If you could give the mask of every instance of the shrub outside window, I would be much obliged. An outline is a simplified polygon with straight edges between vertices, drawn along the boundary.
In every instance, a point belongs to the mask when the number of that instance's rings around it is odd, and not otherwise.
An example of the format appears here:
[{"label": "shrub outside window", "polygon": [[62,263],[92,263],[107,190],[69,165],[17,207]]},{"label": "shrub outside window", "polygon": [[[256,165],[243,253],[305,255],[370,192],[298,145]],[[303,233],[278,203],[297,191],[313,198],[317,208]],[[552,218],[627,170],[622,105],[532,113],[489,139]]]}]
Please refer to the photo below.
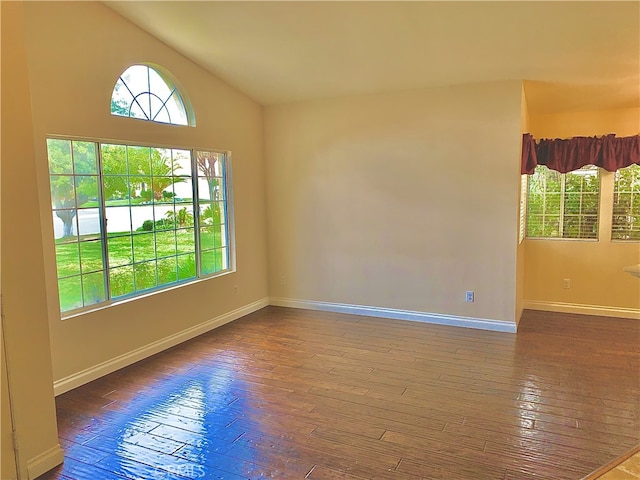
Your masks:
[{"label": "shrub outside window", "polygon": [[614,181],[614,194],[613,207],[612,230],[611,234],[612,240],[621,240],[640,241],[640,165],[633,165],[616,171]]},{"label": "shrub outside window", "polygon": [[47,142],[56,253],[57,273],[61,312],[69,312],[97,304],[128,297],[203,277],[219,274],[230,270],[230,239],[227,174],[228,170],[228,154],[224,152],[130,145],[50,138]]},{"label": "shrub outside window", "polygon": [[548,169],[543,166],[537,166],[534,174],[529,177],[528,187],[527,218],[527,237],[536,238],[598,239],[598,218],[600,187],[599,171],[597,167],[589,165],[578,170],[564,174]]}]

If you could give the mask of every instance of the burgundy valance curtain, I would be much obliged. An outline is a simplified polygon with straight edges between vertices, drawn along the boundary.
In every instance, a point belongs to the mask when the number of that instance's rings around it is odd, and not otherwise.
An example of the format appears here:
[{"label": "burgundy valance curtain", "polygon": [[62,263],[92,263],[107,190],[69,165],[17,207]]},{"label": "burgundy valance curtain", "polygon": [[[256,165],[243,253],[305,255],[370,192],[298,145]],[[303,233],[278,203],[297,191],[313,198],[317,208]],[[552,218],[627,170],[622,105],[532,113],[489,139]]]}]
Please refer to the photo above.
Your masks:
[{"label": "burgundy valance curtain", "polygon": [[616,138],[614,133],[601,137],[574,137],[570,139],[542,139],[536,142],[531,134],[525,133],[523,136],[521,174],[533,174],[537,165],[542,165],[561,173],[565,173],[579,169],[586,165],[595,165],[611,172],[635,164],[640,164],[640,135]]}]

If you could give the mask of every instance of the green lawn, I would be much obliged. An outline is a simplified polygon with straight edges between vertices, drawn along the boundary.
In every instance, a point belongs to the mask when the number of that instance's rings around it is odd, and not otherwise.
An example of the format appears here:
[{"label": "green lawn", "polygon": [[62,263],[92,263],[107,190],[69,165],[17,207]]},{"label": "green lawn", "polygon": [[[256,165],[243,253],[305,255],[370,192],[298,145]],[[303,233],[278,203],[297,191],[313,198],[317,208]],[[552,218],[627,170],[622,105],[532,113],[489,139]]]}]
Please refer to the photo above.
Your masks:
[{"label": "green lawn", "polygon": [[[149,232],[137,232],[133,234],[126,232],[109,234],[107,241],[109,264],[109,276],[111,299],[196,277],[196,258],[194,244],[194,227],[184,229]],[[56,257],[58,273],[59,294],[62,311],[67,311],[106,300],[103,272],[102,241],[94,236],[80,237],[80,242],[69,242],[64,239],[58,239],[56,246]],[[222,230],[220,225],[201,228],[200,240],[201,248],[201,267],[203,276],[223,269],[223,258],[227,253],[222,244]]]}]

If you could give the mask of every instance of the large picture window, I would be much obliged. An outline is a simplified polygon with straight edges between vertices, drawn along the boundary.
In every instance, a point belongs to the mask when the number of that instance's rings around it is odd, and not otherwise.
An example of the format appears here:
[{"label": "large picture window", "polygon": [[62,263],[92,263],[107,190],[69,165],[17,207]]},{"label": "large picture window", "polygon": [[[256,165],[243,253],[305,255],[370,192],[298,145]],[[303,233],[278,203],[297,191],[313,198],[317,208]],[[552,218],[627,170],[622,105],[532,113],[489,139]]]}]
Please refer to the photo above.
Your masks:
[{"label": "large picture window", "polygon": [[71,312],[93,305],[136,295],[198,278],[219,274],[230,269],[230,239],[227,172],[228,168],[228,154],[224,152],[80,141],[68,139],[48,139],[47,143],[56,252],[57,273],[61,312]]},{"label": "large picture window", "polygon": [[590,165],[577,170],[564,174],[549,169],[543,166],[537,166],[533,175],[529,176],[527,210],[527,237],[551,238],[588,239],[598,239],[598,219],[600,184],[598,167]]}]

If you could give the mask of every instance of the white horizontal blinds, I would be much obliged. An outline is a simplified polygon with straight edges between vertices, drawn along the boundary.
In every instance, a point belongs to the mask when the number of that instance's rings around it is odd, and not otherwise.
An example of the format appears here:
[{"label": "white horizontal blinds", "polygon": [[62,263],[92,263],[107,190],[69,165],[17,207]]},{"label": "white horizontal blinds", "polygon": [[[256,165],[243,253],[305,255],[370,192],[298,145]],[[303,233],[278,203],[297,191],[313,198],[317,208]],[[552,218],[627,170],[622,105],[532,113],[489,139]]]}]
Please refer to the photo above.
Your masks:
[{"label": "white horizontal blinds", "polygon": [[519,244],[524,240],[526,233],[526,226],[527,204],[527,191],[528,179],[527,175],[521,175],[520,198],[519,225]]},{"label": "white horizontal blinds", "polygon": [[617,240],[640,241],[640,165],[633,165],[616,171],[614,181],[614,193],[612,227],[612,240]]},{"label": "white horizontal blinds", "polygon": [[600,187],[598,167],[592,166],[587,166],[573,172],[562,174],[542,166],[537,166],[534,174],[529,177],[527,219],[527,236],[535,238],[554,238],[597,239],[598,231],[598,214]]},{"label": "white horizontal blinds", "polygon": [[561,233],[561,215],[562,181],[561,174],[555,171],[545,168],[547,167],[537,166],[533,175],[529,176],[527,207],[527,237],[560,237]]},{"label": "white horizontal blinds", "polygon": [[60,303],[62,312],[78,310],[95,304],[159,289],[173,284],[219,273],[229,269],[229,238],[227,209],[226,154],[212,151],[197,151],[198,163],[192,150],[56,139],[47,139]]},{"label": "white horizontal blinds", "polygon": [[590,165],[564,175],[563,221],[562,238],[598,239],[598,219],[600,184],[598,167]]}]

